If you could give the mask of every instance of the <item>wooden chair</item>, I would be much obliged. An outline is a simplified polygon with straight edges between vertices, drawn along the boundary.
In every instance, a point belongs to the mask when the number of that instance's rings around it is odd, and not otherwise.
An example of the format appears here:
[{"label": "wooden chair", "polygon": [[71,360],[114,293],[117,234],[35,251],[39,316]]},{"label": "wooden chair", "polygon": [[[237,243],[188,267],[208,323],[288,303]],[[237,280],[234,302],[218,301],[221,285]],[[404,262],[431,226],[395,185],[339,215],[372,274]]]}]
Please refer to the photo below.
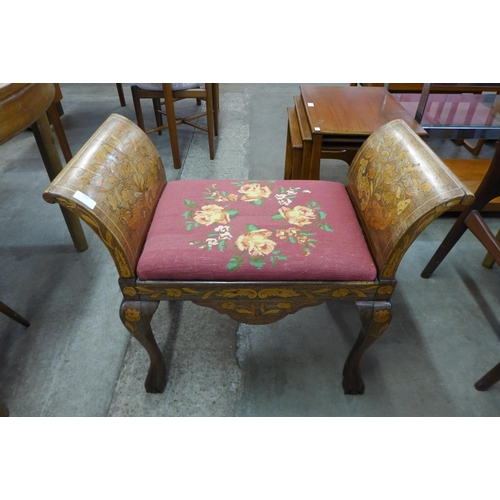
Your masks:
[{"label": "wooden chair", "polygon": [[[488,251],[488,253],[483,263],[486,267],[491,267],[495,261],[500,265],[500,230],[496,237],[495,237],[480,214],[477,210],[472,210],[466,218],[465,223],[468,229],[472,232]],[[500,380],[500,363],[499,363],[489,371],[479,380],[474,385],[478,391],[484,391],[488,389]]]},{"label": "wooden chair", "polygon": [[[5,304],[2,302],[0,302],[0,312],[6,315],[26,327],[30,326],[30,324],[27,320],[17,313],[11,309]],[[0,417],[9,417],[9,411],[6,405],[0,402]]]},{"label": "wooden chair", "polygon": [[475,192],[475,198],[474,202],[463,210],[460,214],[445,238],[420,275],[424,278],[429,278],[466,231],[467,229],[466,220],[471,213],[475,210],[481,212],[488,204],[492,200],[500,196],[500,143],[499,143],[484,178]]},{"label": "wooden chair", "polygon": [[123,107],[127,106],[126,105],[126,101],[123,90],[123,86],[122,83],[115,83],[116,87],[119,98],[120,104]]},{"label": "wooden chair", "polygon": [[[177,129],[178,125],[185,124],[207,132],[208,136],[210,159],[214,159],[215,155],[214,137],[218,135],[219,93],[218,84],[210,83],[204,84],[204,88],[200,88],[201,84],[180,84],[165,83],[161,84],[134,84],[131,88],[137,122],[140,128],[148,134],[168,129],[169,133],[174,166],[178,170],[181,166]],[[202,100],[206,103],[206,110],[187,117],[176,117],[174,103],[180,100],[194,98],[200,104]],[[156,128],[146,129],[142,112],[141,99],[152,99],[156,122]],[[196,121],[205,115],[207,123],[205,127]],[[162,118],[164,114],[167,119],[167,124],[163,124]],[[165,111],[162,110],[162,103],[165,107]],[[190,86],[197,86],[193,88],[184,88]],[[157,88],[159,90],[151,90]]]},{"label": "wooden chair", "polygon": [[428,224],[452,205],[472,202],[473,196],[401,119],[389,123],[370,136],[353,161],[345,184],[327,181],[260,181],[207,179],[167,181],[158,151],[140,128],[122,116],[112,115],[96,132],[65,169],[44,192],[44,199],[73,211],[92,228],[109,251],[117,269],[123,298],[120,308],[120,317],[125,327],[144,346],[150,357],[150,366],[145,385],[148,392],[163,392],[167,377],[164,361],[149,324],[160,301],[187,300],[201,306],[210,307],[243,323],[262,324],[272,323],[305,307],[315,306],[329,300],[354,301],[360,313],[361,331],[346,361],[343,374],[343,387],[346,394],[362,394],[364,387],[359,365],[364,351],[388,328],[392,316],[390,299],[396,284],[396,272],[403,256],[415,239]]}]

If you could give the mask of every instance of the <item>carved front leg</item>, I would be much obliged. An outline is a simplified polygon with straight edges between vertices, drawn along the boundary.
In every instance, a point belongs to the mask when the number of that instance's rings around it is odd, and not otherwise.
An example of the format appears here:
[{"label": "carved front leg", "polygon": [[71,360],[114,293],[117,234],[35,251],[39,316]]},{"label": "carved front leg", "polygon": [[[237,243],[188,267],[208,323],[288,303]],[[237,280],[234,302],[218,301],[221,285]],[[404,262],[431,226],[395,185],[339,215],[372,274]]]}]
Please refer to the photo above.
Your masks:
[{"label": "carved front leg", "polygon": [[363,354],[379,337],[388,327],[392,318],[391,303],[387,301],[373,302],[361,302],[355,302],[361,317],[362,326],[361,331],[356,342],[347,358],[343,372],[343,386],[345,394],[356,395],[364,393],[365,386],[361,376],[359,365]]},{"label": "carved front leg", "polygon": [[153,301],[133,301],[123,300],[120,309],[120,317],[124,325],[146,350],[150,358],[150,366],[145,383],[145,388],[148,393],[162,393],[166,385],[166,370],[164,360],[160,350],[153,335],[150,325],[151,320],[158,306],[159,302]]}]

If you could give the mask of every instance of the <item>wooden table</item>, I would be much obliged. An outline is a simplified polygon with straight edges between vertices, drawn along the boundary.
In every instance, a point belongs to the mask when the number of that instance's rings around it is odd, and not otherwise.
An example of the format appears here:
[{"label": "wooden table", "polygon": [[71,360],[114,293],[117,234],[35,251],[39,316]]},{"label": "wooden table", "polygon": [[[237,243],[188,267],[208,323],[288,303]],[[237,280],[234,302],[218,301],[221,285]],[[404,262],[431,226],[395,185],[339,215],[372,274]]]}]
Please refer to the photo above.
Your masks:
[{"label": "wooden table", "polygon": [[[50,180],[56,177],[63,167],[54,139],[47,114],[49,109],[54,102],[56,94],[54,84],[48,83],[33,84],[17,83],[0,83],[0,144],[6,142],[19,133],[31,127]],[[88,245],[79,218],[62,207],[62,212],[75,247],[79,251],[87,250]],[[50,116],[52,121],[57,123],[59,115],[55,113]]]},{"label": "wooden table", "polygon": [[319,179],[319,172],[322,144],[326,139],[330,145],[334,144],[341,148],[360,147],[367,137],[383,125],[395,119],[402,119],[420,136],[427,136],[427,132],[419,124],[392,96],[385,88],[375,87],[300,86],[300,91],[313,138],[310,168],[310,179]]}]

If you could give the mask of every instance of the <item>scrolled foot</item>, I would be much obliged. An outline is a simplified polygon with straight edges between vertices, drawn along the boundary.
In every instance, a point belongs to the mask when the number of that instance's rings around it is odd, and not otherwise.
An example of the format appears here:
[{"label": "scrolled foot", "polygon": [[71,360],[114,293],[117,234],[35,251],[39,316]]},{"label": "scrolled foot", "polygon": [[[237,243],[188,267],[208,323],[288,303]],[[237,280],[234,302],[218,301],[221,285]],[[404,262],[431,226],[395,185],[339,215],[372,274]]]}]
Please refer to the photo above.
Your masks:
[{"label": "scrolled foot", "polygon": [[162,393],[165,389],[167,378],[167,373],[164,359],[152,332],[150,324],[152,317],[158,306],[158,302],[151,302],[129,301],[125,299],[122,303],[120,309],[120,316],[124,325],[139,343],[144,347],[148,354],[150,359],[150,365],[145,382],[145,388],[148,393]]},{"label": "scrolled foot", "polygon": [[348,370],[344,369],[342,384],[344,390],[344,394],[349,395],[360,395],[364,394],[365,389],[365,385],[359,371],[356,373],[349,373]]},{"label": "scrolled foot", "polygon": [[344,393],[350,395],[360,395],[364,393],[365,387],[359,366],[362,355],[371,344],[374,343],[387,328],[392,317],[391,304],[389,301],[378,301],[374,302],[366,301],[358,301],[356,305],[360,314],[362,325],[360,333],[352,349],[347,358],[343,371],[343,384]]},{"label": "scrolled foot", "polygon": [[166,375],[166,369],[164,363],[160,366],[151,365],[146,378],[145,385],[146,392],[154,394],[159,394],[164,392],[166,385],[167,378]]}]

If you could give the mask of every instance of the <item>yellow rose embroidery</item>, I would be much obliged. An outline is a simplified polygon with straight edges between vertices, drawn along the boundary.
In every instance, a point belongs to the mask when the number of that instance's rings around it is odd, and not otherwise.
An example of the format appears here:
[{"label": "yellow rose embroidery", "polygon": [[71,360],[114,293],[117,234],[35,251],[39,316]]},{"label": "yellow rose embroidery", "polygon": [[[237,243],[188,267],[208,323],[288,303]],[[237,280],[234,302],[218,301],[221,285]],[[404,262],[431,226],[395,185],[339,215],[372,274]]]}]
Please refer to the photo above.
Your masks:
[{"label": "yellow rose embroidery", "polygon": [[207,205],[202,207],[202,209],[196,212],[194,216],[194,220],[199,224],[208,226],[209,225],[216,223],[228,224],[230,220],[228,213],[224,209],[224,208],[217,205]]},{"label": "yellow rose embroidery", "polygon": [[250,184],[246,184],[242,186],[238,191],[243,194],[241,200],[251,202],[259,200],[263,198],[268,198],[271,194],[271,190],[266,186],[262,186],[258,183],[254,183]]},{"label": "yellow rose embroidery", "polygon": [[[206,205],[200,207],[196,199],[183,201],[188,210],[182,215],[186,220],[186,231],[192,231],[195,238],[189,244],[203,250],[210,250],[217,248],[221,253],[233,248],[233,253],[227,264],[227,269],[233,272],[242,268],[246,263],[259,269],[268,264],[275,266],[289,259],[285,252],[290,244],[302,246],[302,256],[308,256],[316,246],[318,241],[310,227],[301,227],[314,225],[323,231],[332,232],[333,228],[327,222],[327,215],[317,202],[306,198],[302,205],[292,206],[297,196],[312,195],[312,191],[294,186],[281,186],[274,193],[271,182],[250,182],[231,182],[237,188],[239,194],[230,193],[225,186],[219,190],[216,183],[205,189],[203,195]],[[266,205],[278,204],[280,211],[270,214],[272,230],[262,228],[261,224],[266,212],[255,214],[256,220],[248,220],[243,231],[240,225],[231,227],[233,220],[239,213],[246,214],[243,203],[237,204],[232,202],[249,202],[258,207],[264,204],[266,198]],[[214,226],[205,234],[201,226]],[[235,245],[230,247],[226,240],[233,240]],[[286,244],[284,249],[279,247]]]},{"label": "yellow rose embroidery", "polygon": [[259,229],[242,235],[237,239],[236,244],[240,251],[248,250],[249,254],[252,256],[257,256],[268,255],[275,249],[276,243],[268,238],[272,233],[265,229]]},{"label": "yellow rose embroidery", "polygon": [[235,194],[222,194],[218,191],[213,191],[210,198],[218,202],[233,201],[237,201],[239,197]]},{"label": "yellow rose embroidery", "polygon": [[[301,237],[299,231],[295,228],[288,228],[286,229],[281,229],[276,231],[276,237],[282,239],[286,239],[289,237],[298,237],[298,241],[302,238],[307,238],[305,237]],[[309,238],[306,239],[309,240]]]},{"label": "yellow rose embroidery", "polygon": [[310,224],[316,219],[316,214],[314,210],[310,208],[302,206],[297,206],[292,208],[285,207],[281,207],[279,211],[282,216],[287,219],[289,223],[294,224],[300,227]]}]

